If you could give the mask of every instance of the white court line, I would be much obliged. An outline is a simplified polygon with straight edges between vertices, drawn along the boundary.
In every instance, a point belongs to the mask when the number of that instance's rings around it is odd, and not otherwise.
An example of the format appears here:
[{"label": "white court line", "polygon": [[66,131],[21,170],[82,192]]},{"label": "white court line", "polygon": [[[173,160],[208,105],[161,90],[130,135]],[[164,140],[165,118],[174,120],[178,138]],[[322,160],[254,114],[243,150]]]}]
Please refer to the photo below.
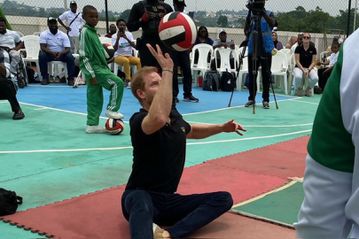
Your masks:
[{"label": "white court line", "polygon": [[[131,146],[125,146],[121,147],[117,147],[99,148],[89,148],[67,149],[58,149],[36,150],[30,150],[4,151],[0,151],[0,154],[11,154],[32,153],[38,153],[59,152],[69,152],[90,151],[110,151],[117,150],[130,149],[133,147]],[[279,137],[292,135],[304,133],[311,132],[311,128],[310,130],[295,131],[295,132],[279,134],[274,135],[260,136],[245,138],[241,138],[222,140],[218,140],[203,142],[195,142],[187,143],[187,145],[199,145],[214,144],[231,142],[244,141],[254,140],[261,139],[275,138]]]},{"label": "white court line", "polygon": [[[61,112],[67,113],[80,115],[85,116],[87,116],[87,113],[77,112],[76,111],[64,110],[56,108],[44,106],[30,103],[26,103],[20,102],[21,104],[35,107],[37,107],[39,108],[34,110],[43,110],[48,109]],[[107,119],[107,117],[100,116],[101,119]],[[126,123],[128,123],[128,121],[123,121]]]},{"label": "white court line", "polygon": [[[212,110],[203,111],[199,112],[195,112],[191,113],[183,114],[182,115],[186,116],[200,114],[205,113],[209,113],[221,111],[229,109],[242,108],[245,106],[243,105],[239,105],[241,106],[235,106],[223,108]],[[277,102],[287,101],[290,100],[299,99],[302,97],[296,97],[296,98],[277,100]],[[256,107],[257,105],[259,106],[262,104],[260,103],[256,103]],[[269,103],[271,104],[275,103],[273,102],[275,101],[271,102]]]},{"label": "white court line", "polygon": [[316,103],[304,101],[300,100],[297,98],[293,99],[287,99],[290,101],[294,101],[302,103],[310,104],[315,105],[319,105],[319,103]]}]

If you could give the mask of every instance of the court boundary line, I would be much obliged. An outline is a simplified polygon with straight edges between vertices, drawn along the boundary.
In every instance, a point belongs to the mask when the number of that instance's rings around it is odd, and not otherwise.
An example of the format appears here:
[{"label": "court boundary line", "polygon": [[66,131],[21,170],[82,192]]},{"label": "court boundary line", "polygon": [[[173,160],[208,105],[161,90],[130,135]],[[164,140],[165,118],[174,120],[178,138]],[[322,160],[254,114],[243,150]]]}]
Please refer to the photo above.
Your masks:
[{"label": "court boundary line", "polygon": [[[120,150],[129,149],[133,147],[131,146],[123,146],[119,147],[97,148],[89,148],[67,149],[55,149],[33,150],[16,150],[0,151],[0,154],[12,154],[33,153],[42,153],[63,152],[69,152],[90,151],[107,151]],[[190,142],[185,145],[191,146],[189,145],[201,145],[212,144],[225,143],[232,142],[245,141],[261,139],[274,138],[299,134],[304,133],[310,132],[313,130],[309,129],[311,130],[294,131],[294,132],[278,134],[275,135],[257,136],[246,138],[229,139],[225,140],[216,140],[204,142]]]}]

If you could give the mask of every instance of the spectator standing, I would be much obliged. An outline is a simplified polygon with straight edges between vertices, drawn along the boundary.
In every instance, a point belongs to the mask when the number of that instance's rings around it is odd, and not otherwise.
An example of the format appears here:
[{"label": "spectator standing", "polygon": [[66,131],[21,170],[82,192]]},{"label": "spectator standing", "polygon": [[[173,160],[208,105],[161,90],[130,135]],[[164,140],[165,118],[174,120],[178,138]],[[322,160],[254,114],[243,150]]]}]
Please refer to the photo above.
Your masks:
[{"label": "spectator standing", "polygon": [[[185,50],[187,51],[183,51],[173,52],[173,59],[177,68],[174,69],[174,73],[175,77],[178,77],[178,67],[180,67],[182,71],[183,78],[182,82],[183,86],[183,98],[185,102],[192,102],[196,103],[200,100],[194,96],[193,97],[192,90],[192,72],[190,64],[190,50]],[[175,12],[176,11],[183,12],[186,5],[184,0],[173,0],[173,4]],[[179,89],[178,84],[174,84],[174,90],[173,88],[174,93],[174,97],[178,100],[177,95],[178,97]]]},{"label": "spectator standing", "polygon": [[48,29],[40,33],[40,45],[39,62],[42,79],[41,84],[45,85],[49,84],[48,63],[52,61],[59,61],[66,62],[68,75],[68,85],[72,86],[74,85],[75,69],[75,65],[74,58],[70,50],[71,45],[68,36],[63,32],[58,29],[58,24],[56,18],[49,17],[47,21]]},{"label": "spectator standing", "polygon": [[[249,12],[246,19],[246,23],[244,31],[246,36],[248,39],[248,86],[249,94],[248,101],[245,105],[245,108],[255,104],[255,100],[257,89],[256,80],[253,73],[258,71],[259,66],[263,67],[262,68],[262,82],[263,86],[262,99],[262,104],[264,109],[270,109],[269,100],[269,92],[271,76],[272,52],[274,48],[272,37],[272,30],[276,23],[274,15],[271,11],[267,11],[264,9],[259,12],[255,12],[251,10]],[[255,43],[253,34],[255,30],[256,26],[255,22],[252,18],[252,14],[259,16],[260,31],[258,33],[258,41]],[[257,46],[257,50],[258,48],[257,56],[254,55],[255,44],[259,45]],[[254,68],[256,65],[256,69]]]},{"label": "spectator standing", "polygon": [[84,24],[84,20],[83,20],[81,12],[77,12],[77,5],[76,1],[71,1],[70,4],[70,10],[67,11],[60,15],[58,18],[59,23],[66,29],[68,37],[69,37],[71,45],[71,53],[76,54],[74,53],[78,53],[79,45],[79,37],[81,29]]}]

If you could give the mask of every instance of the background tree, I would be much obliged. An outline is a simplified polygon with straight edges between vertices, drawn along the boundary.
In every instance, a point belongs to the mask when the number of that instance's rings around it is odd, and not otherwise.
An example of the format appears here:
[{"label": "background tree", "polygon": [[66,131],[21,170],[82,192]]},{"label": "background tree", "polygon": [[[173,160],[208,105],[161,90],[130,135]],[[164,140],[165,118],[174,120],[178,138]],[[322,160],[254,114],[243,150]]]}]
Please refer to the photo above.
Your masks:
[{"label": "background tree", "polygon": [[228,20],[227,16],[220,15],[222,16],[219,16],[217,21],[217,25],[221,27],[228,27]]}]

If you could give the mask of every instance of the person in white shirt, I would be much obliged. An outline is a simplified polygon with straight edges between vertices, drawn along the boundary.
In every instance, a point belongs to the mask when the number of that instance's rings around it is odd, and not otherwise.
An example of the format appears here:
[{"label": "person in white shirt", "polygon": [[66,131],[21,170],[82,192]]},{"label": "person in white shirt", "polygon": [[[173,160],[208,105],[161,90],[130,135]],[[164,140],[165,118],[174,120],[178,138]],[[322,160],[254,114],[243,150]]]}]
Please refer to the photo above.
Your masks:
[{"label": "person in white shirt", "polygon": [[70,51],[70,42],[68,36],[62,31],[58,30],[58,26],[56,18],[48,17],[48,30],[41,32],[40,37],[40,46],[41,50],[39,54],[39,62],[42,79],[41,84],[46,85],[49,83],[48,78],[49,80],[48,67],[48,62],[55,61],[67,62],[68,81],[68,85],[73,86],[74,82],[75,67],[74,58]]},{"label": "person in white shirt", "polygon": [[126,82],[129,82],[131,79],[131,71],[130,66],[136,64],[137,70],[141,69],[141,65],[140,58],[133,56],[133,48],[136,48],[136,46],[132,33],[126,30],[126,21],[123,19],[119,19],[115,22],[118,29],[117,33],[112,36],[112,45],[115,50],[114,57],[114,62],[119,65],[123,66],[123,70],[125,74]]},{"label": "person in white shirt", "polygon": [[23,46],[23,42],[21,41],[20,36],[17,32],[9,30],[6,27],[6,22],[4,18],[0,18],[0,47],[8,52],[10,56],[10,62],[11,66],[10,70],[13,75],[16,75],[19,63],[21,62],[21,59],[19,51]]},{"label": "person in white shirt", "polygon": [[324,90],[325,86],[330,75],[337,60],[339,52],[340,44],[338,41],[338,39],[334,39],[331,46],[331,54],[328,59],[328,60],[324,62],[325,67],[318,69],[318,73],[319,81],[318,79],[319,91],[320,93]]},{"label": "person in white shirt", "polygon": [[81,29],[84,24],[84,20],[83,20],[81,12],[77,12],[77,4],[75,1],[71,1],[70,4],[70,10],[67,11],[62,14],[58,17],[58,21],[67,31],[71,44],[71,51],[73,54],[78,53],[79,45],[79,37]]}]

